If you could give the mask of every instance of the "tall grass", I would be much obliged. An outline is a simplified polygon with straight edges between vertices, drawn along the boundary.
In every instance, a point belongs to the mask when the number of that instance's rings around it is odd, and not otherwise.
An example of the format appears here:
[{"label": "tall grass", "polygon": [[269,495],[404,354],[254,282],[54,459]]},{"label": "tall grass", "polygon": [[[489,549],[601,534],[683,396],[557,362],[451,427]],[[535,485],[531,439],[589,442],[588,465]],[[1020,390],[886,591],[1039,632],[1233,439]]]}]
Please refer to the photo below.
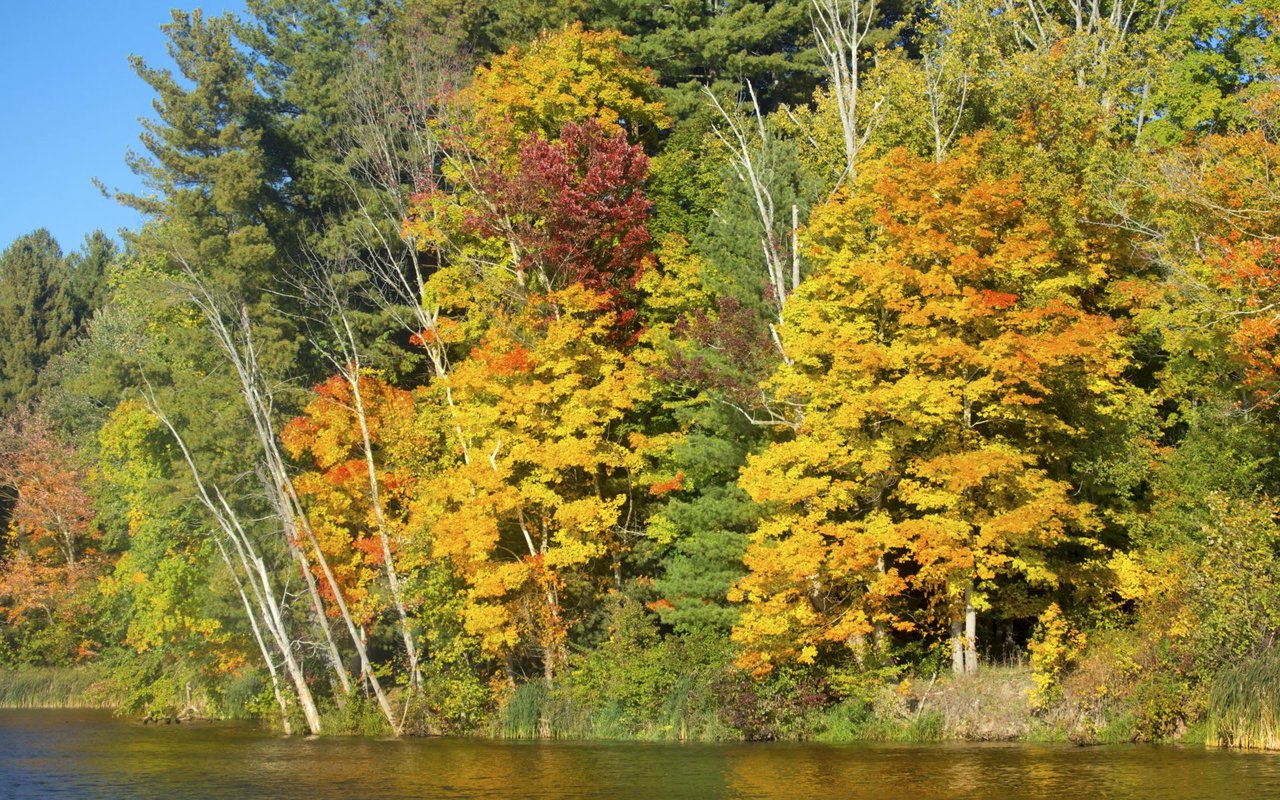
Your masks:
[{"label": "tall grass", "polygon": [[9,670],[0,670],[0,708],[113,708],[121,701],[107,686],[101,671],[91,667],[22,667]]},{"label": "tall grass", "polygon": [[499,722],[499,736],[511,739],[534,739],[550,734],[546,727],[544,712],[548,693],[544,683],[532,681],[518,686],[509,701],[502,707]]},{"label": "tall grass", "polygon": [[1280,653],[1274,651],[1221,672],[1213,683],[1209,696],[1205,736],[1207,746],[1235,747],[1261,749],[1280,749]]},{"label": "tall grass", "polygon": [[597,703],[583,703],[562,686],[550,690],[543,681],[532,681],[518,686],[500,709],[488,733],[493,736],[511,739],[596,739],[689,740],[713,741],[739,738],[736,732],[724,726],[704,698],[697,697],[693,679],[684,675],[673,684],[661,705],[643,711],[628,707],[615,698],[603,698]]}]

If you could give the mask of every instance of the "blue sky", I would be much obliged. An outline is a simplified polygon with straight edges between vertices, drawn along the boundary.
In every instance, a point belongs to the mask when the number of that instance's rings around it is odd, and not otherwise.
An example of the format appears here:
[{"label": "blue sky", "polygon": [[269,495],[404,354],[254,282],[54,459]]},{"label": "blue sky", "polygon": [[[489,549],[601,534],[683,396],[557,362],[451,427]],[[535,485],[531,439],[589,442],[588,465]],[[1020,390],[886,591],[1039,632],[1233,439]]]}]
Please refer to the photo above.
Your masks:
[{"label": "blue sky", "polygon": [[67,252],[78,248],[86,234],[99,227],[114,236],[120,227],[135,228],[142,218],[101,195],[91,182],[97,176],[108,186],[135,190],[142,187],[124,163],[126,148],[138,149],[139,117],[152,116],[151,91],[128,67],[129,54],[142,55],[150,64],[169,66],[161,25],[169,19],[172,7],[203,7],[207,13],[243,10],[240,0],[64,0],[40,0],[36,2],[6,2],[0,24],[0,206],[0,250],[20,234],[47,226]]}]

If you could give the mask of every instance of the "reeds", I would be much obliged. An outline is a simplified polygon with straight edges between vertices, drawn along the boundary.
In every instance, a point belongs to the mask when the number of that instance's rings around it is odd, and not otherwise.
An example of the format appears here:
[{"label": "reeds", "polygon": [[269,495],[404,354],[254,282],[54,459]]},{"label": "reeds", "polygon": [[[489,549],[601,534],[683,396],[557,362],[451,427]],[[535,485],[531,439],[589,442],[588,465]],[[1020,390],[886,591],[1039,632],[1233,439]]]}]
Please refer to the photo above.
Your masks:
[{"label": "reeds", "polygon": [[501,710],[500,735],[505,738],[514,739],[534,739],[548,736],[544,706],[546,705],[547,695],[545,684],[536,681],[519,685]]},{"label": "reeds", "polygon": [[672,687],[660,708],[648,709],[649,714],[629,709],[616,699],[606,698],[595,704],[583,704],[562,688],[550,689],[540,680],[519,685],[501,707],[489,731],[490,735],[510,739],[585,739],[669,741],[676,740],[718,741],[737,738],[735,733],[720,722],[713,709],[706,708],[693,697],[694,679],[682,676]]},{"label": "reeds", "polygon": [[85,708],[114,708],[118,701],[105,687],[102,675],[99,670],[87,667],[22,667],[9,670],[0,670],[0,708],[62,708],[66,709]]},{"label": "reeds", "polygon": [[1280,748],[1280,653],[1271,652],[1222,671],[1214,682],[1209,695],[1205,745],[1212,746],[1275,750]]}]

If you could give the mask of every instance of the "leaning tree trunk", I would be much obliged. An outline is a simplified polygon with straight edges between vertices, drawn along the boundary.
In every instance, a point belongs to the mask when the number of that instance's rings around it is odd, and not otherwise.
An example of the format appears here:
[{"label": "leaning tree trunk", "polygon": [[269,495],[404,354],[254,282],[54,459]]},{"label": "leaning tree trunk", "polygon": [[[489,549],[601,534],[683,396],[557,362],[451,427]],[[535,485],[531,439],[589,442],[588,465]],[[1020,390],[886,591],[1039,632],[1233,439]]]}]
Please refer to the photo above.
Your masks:
[{"label": "leaning tree trunk", "polygon": [[[191,472],[201,502],[212,515],[238,557],[257,606],[257,615],[242,590],[250,623],[256,635],[260,635],[259,617],[284,661],[286,669],[294,685],[294,692],[312,734],[319,734],[321,730],[320,717],[311,692],[276,600],[275,591],[264,561],[254,548],[253,543],[245,533],[234,511],[216,486],[211,487],[205,480],[177,428],[161,410],[153,395],[148,393],[149,404],[153,413],[172,434]],[[287,712],[276,681],[273,660],[263,644],[263,654],[286,719],[285,725],[288,730]],[[239,586],[243,586],[224,548],[223,552]]]},{"label": "leaning tree trunk", "polygon": [[346,604],[344,594],[315,536],[287,469],[272,419],[272,411],[275,407],[274,398],[260,370],[247,309],[241,305],[235,333],[226,321],[224,306],[211,292],[190,264],[179,254],[175,254],[191,282],[189,297],[202,311],[217,341],[235,372],[261,448],[267,473],[263,482],[273,508],[287,510],[280,514],[286,537],[291,542],[298,541],[296,530],[301,529],[312,549],[316,562],[320,567],[361,662],[362,667],[385,718],[395,735],[400,735],[401,727],[375,674],[364,643]]}]

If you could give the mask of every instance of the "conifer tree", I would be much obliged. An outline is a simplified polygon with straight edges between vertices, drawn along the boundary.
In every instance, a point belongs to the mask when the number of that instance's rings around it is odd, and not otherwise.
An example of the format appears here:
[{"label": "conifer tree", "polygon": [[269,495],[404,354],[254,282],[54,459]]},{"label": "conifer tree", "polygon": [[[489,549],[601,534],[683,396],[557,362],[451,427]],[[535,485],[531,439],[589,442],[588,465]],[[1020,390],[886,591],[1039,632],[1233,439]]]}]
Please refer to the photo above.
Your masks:
[{"label": "conifer tree", "polygon": [[36,395],[41,371],[49,361],[69,344],[75,328],[72,296],[68,289],[67,266],[60,247],[46,228],[17,238],[0,256],[0,411],[11,411],[15,405],[30,402]]}]

